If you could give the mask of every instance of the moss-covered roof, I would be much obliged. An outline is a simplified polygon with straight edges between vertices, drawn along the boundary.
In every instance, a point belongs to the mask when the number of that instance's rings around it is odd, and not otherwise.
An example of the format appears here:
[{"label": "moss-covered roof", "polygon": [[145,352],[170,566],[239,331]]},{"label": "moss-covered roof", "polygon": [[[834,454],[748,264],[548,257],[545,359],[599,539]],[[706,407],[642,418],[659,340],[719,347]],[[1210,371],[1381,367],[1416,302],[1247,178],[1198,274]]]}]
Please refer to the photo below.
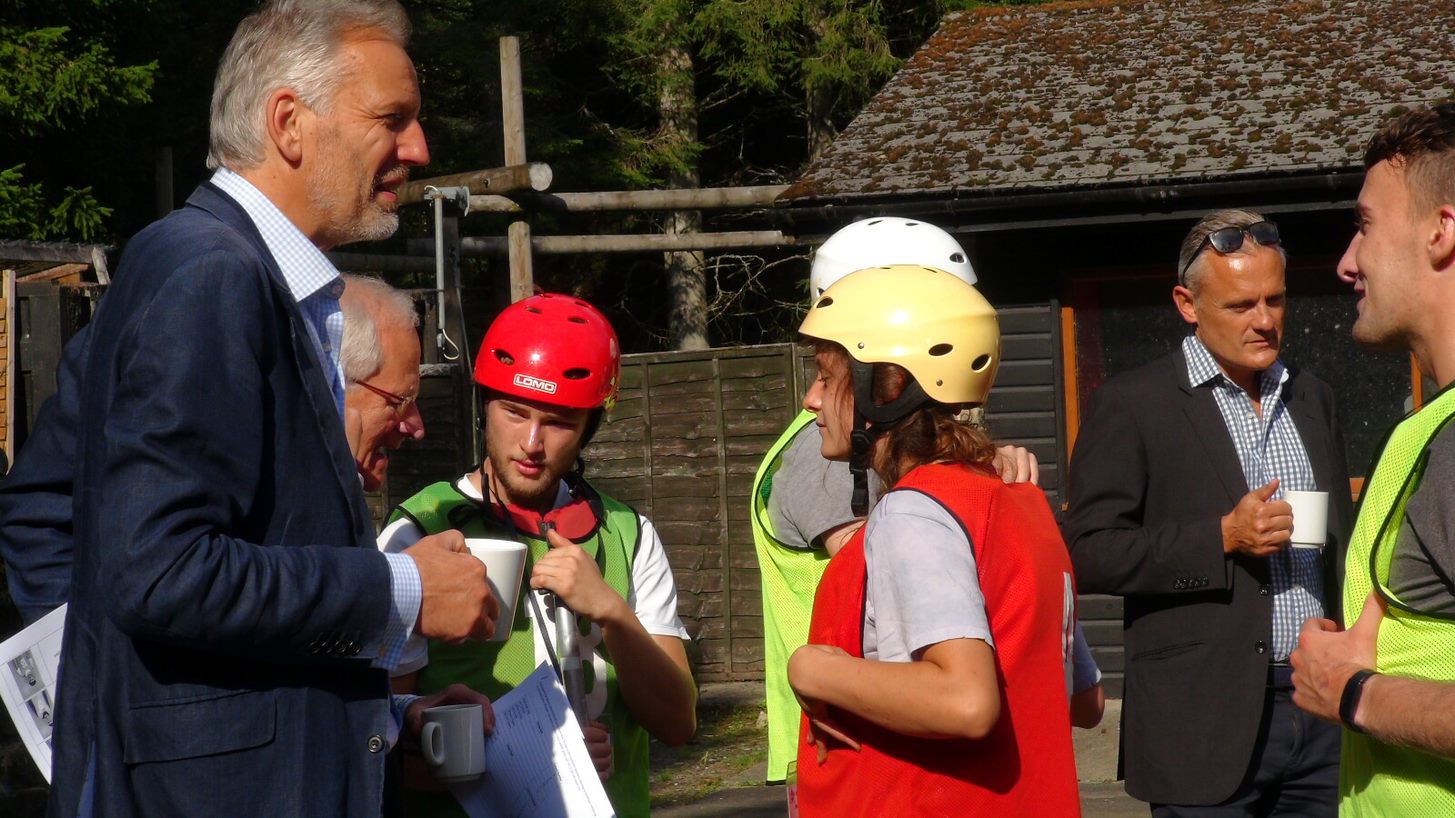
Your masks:
[{"label": "moss-covered roof", "polygon": [[1114,185],[1190,182],[1359,168],[1367,138],[1397,109],[1455,96],[1455,1],[1415,2],[1408,0],[1091,0],[953,13],[779,201],[841,200],[865,197],[1033,192]]}]

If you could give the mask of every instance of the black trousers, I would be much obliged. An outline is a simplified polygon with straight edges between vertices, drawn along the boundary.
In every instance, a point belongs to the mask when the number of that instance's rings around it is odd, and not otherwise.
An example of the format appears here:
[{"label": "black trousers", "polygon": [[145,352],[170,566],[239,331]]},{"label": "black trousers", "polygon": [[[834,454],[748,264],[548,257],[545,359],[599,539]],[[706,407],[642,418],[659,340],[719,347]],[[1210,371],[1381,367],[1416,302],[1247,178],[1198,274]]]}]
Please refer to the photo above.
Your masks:
[{"label": "black trousers", "polygon": [[1292,702],[1291,667],[1271,666],[1264,710],[1255,751],[1248,770],[1235,793],[1223,803],[1209,806],[1150,805],[1153,818],[1228,818],[1254,816],[1335,817],[1338,811],[1338,771],[1342,728],[1318,719],[1298,709]]}]

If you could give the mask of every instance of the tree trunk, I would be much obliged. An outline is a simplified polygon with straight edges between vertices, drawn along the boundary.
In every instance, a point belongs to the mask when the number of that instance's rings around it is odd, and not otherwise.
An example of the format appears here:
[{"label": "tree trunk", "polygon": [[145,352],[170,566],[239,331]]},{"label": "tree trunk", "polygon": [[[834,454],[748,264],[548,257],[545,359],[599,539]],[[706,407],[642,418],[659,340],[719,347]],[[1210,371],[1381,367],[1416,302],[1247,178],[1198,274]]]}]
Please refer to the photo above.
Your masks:
[{"label": "tree trunk", "polygon": [[[815,161],[832,142],[836,134],[831,115],[836,96],[834,87],[821,79],[818,83],[808,83],[804,90],[805,113],[809,162]],[[829,8],[823,8],[820,14],[814,16],[810,27],[816,40],[820,42],[825,39]],[[811,56],[817,49],[810,49]]]},{"label": "tree trunk", "polygon": [[[672,188],[696,188],[700,186],[700,176],[695,153],[687,149],[698,141],[698,110],[691,56],[682,46],[672,46],[662,50],[659,59],[661,86],[659,105],[662,142],[682,151],[682,156],[691,158],[675,164],[667,176],[668,186]],[[703,252],[666,252],[664,258],[670,301],[669,325],[675,348],[682,350],[709,349],[707,325],[707,293]],[[700,211],[674,211],[667,216],[663,231],[670,235],[700,231],[701,226]]]}]

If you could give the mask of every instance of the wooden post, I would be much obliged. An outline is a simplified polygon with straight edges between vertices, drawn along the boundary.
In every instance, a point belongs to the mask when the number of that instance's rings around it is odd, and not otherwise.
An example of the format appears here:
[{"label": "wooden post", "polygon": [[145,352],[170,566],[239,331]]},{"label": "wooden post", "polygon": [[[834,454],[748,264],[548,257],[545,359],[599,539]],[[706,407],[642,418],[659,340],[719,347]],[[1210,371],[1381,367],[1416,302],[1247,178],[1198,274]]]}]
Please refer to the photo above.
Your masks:
[{"label": "wooden post", "polygon": [[0,399],[0,408],[3,412],[3,418],[0,422],[0,431],[4,437],[3,446],[8,465],[14,463],[16,422],[17,391],[23,387],[16,365],[16,351],[19,341],[16,331],[16,321],[15,272],[7,269],[0,280],[0,297],[3,301],[3,325],[0,329],[0,384],[3,395]]},{"label": "wooden post", "polygon": [[[501,95],[502,99],[504,158],[506,166],[526,164],[523,92],[519,39],[512,36],[500,38]],[[533,294],[534,286],[529,222],[522,220],[511,223],[508,230],[510,283],[510,294],[512,302],[521,300]]]}]

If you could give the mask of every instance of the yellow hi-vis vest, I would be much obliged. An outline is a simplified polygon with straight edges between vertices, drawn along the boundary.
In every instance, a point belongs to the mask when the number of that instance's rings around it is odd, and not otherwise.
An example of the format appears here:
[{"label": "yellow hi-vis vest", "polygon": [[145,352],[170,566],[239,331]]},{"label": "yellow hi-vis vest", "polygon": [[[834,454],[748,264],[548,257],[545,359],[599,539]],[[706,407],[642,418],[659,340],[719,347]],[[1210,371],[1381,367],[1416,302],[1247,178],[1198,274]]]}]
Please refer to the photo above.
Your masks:
[{"label": "yellow hi-vis vest", "polygon": [[[1391,430],[1362,496],[1357,520],[1348,551],[1343,602],[1344,622],[1353,624],[1374,586],[1389,604],[1377,638],[1376,671],[1444,682],[1455,682],[1455,617],[1422,613],[1404,604],[1388,589],[1391,563],[1407,503],[1421,481],[1428,458],[1427,447],[1455,416],[1455,389],[1446,389],[1419,411],[1408,416]],[[1385,816],[1455,816],[1455,761],[1383,742],[1345,729],[1341,756],[1340,785],[1342,818]]]},{"label": "yellow hi-vis vest", "polygon": [[756,473],[752,491],[750,515],[760,573],[763,616],[764,668],[769,752],[765,779],[770,782],[784,782],[788,762],[796,758],[801,710],[787,679],[787,662],[793,652],[806,643],[815,591],[828,563],[828,554],[821,549],[807,550],[791,548],[776,538],[768,511],[773,476],[781,463],[782,454],[801,431],[815,420],[814,413],[802,411],[769,450]]}]

